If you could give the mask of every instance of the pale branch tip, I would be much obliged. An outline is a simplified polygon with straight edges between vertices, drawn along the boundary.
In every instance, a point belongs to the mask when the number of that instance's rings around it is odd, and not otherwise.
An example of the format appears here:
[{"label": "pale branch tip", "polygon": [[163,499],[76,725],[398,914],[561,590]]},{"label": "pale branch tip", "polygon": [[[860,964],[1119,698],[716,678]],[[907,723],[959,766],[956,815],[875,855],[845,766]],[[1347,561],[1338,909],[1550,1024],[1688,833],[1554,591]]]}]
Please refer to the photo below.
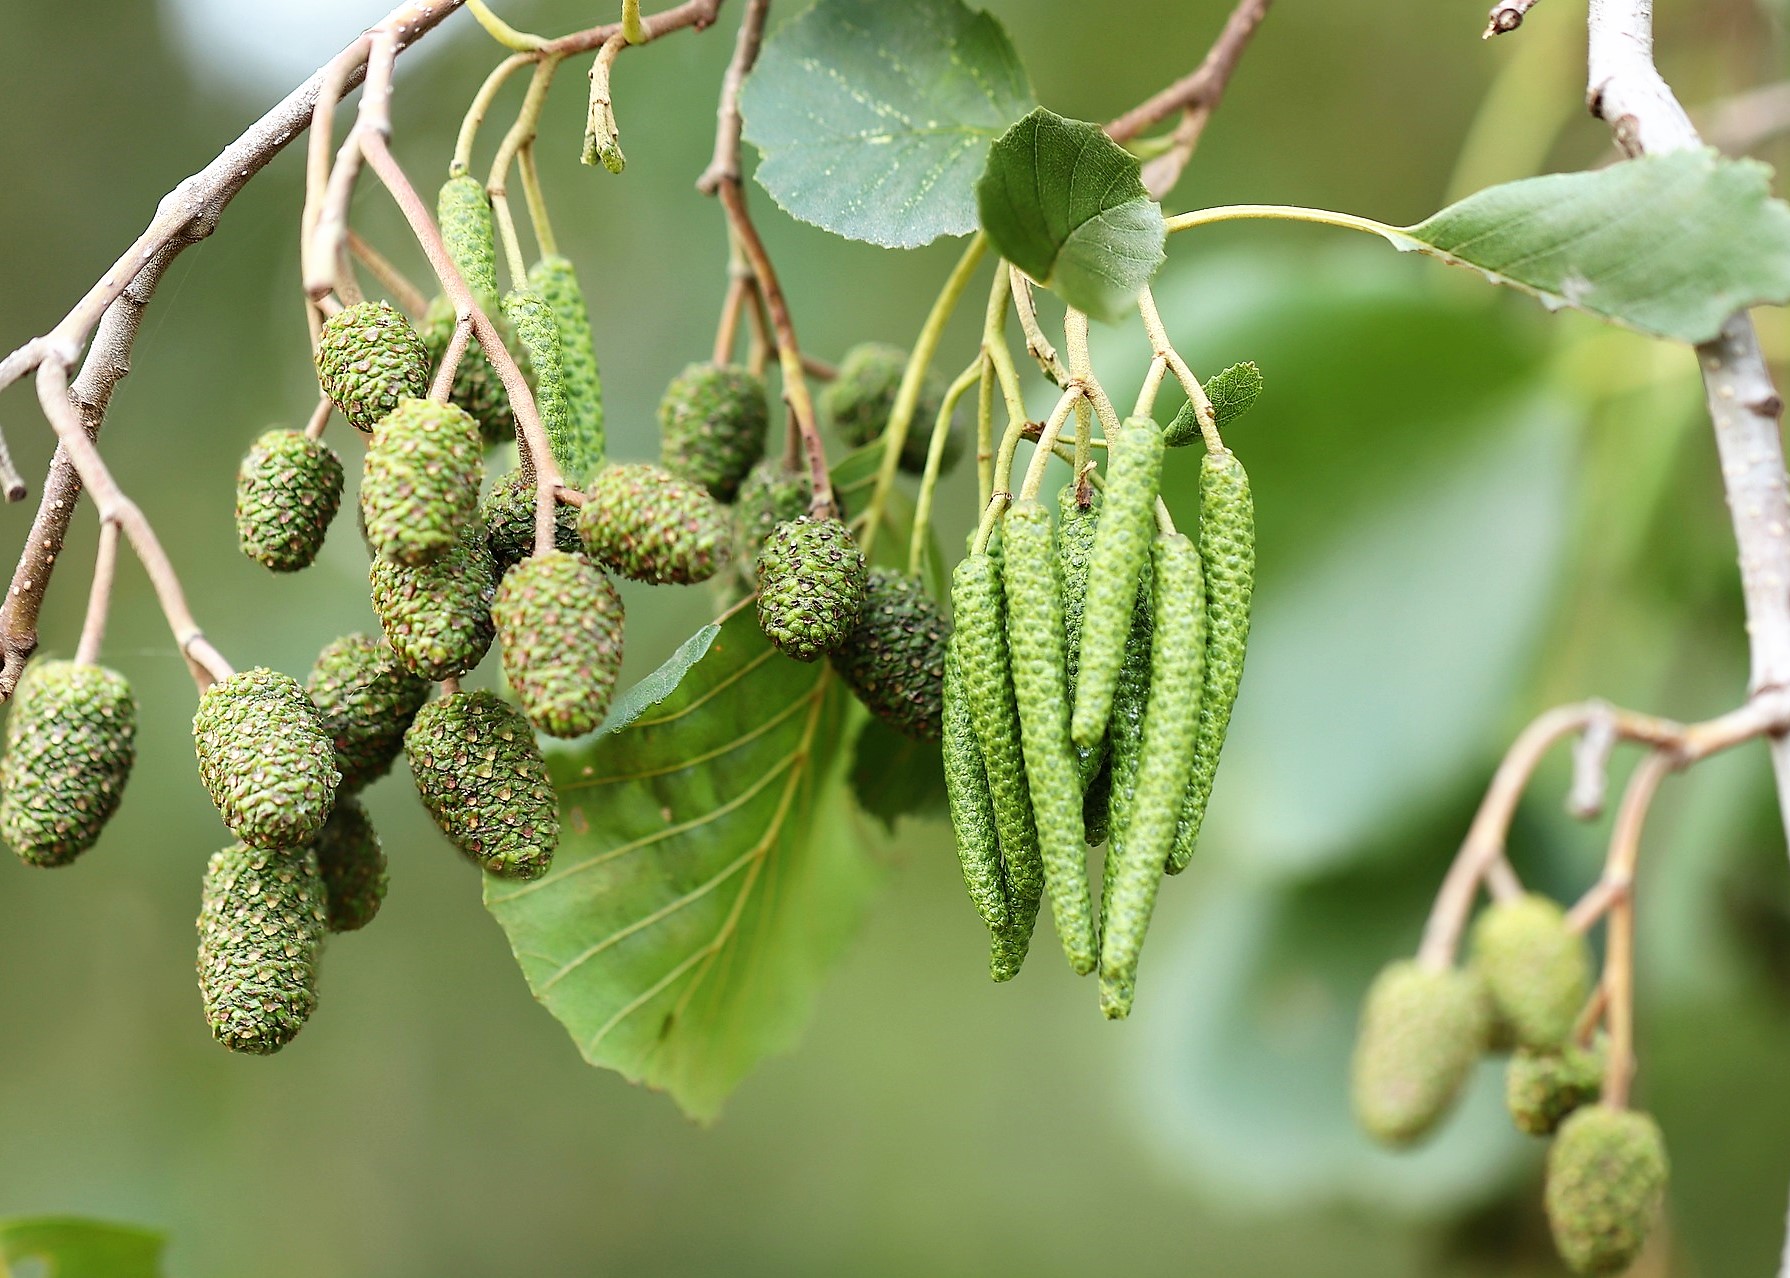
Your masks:
[{"label": "pale branch tip", "polygon": [[1504,0],[1492,8],[1488,16],[1488,22],[1481,38],[1488,39],[1515,31],[1521,26],[1530,11],[1540,0]]}]

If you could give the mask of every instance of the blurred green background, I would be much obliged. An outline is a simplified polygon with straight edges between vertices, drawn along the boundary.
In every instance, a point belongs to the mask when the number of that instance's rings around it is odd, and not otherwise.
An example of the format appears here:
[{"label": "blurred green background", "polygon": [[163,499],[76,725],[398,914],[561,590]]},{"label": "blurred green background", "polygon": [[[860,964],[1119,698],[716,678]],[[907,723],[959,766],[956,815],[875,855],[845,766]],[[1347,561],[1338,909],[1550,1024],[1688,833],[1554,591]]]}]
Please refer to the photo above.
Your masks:
[{"label": "blurred green background", "polygon": [[[867,926],[823,992],[803,1045],[749,1078],[716,1128],[696,1129],[665,1100],[583,1065],[563,1031],[531,1001],[468,865],[439,840],[400,773],[371,792],[395,881],[378,926],[330,943],[315,1023],[276,1059],[230,1058],[205,1033],[191,970],[198,874],[224,834],[194,775],[187,724],[194,694],[138,571],[126,567],[107,651],[142,701],[141,759],[122,813],[94,853],[54,875],[0,862],[0,1215],[77,1212],[164,1228],[178,1275],[1125,1273],[1425,1276],[1556,1273],[1539,1208],[1539,1145],[1508,1131],[1495,1066],[1441,1140],[1414,1157],[1378,1154],[1346,1122],[1346,1057],[1357,997],[1375,967],[1407,949],[1498,752],[1529,714],[1589,693],[1679,717],[1717,713],[1741,697],[1746,670],[1731,546],[1690,355],[1493,293],[1472,278],[1319,228],[1254,225],[1181,236],[1158,291],[1173,333],[1198,370],[1257,359],[1267,394],[1231,440],[1254,476],[1262,540],[1256,642],[1201,861],[1163,893],[1135,1018],[1110,1026],[1046,947],[1016,985],[994,988],[942,825],[904,825]],[[1268,20],[1171,205],[1284,200],[1412,222],[1472,186],[1603,159],[1606,137],[1582,110],[1580,14],[1543,5],[1520,35],[1485,46],[1478,0],[1384,0],[1372,8],[1282,2]],[[140,228],[161,195],[383,7],[379,4],[0,0],[0,347],[50,327]],[[1746,749],[1670,784],[1656,814],[1641,886],[1641,1101],[1662,1119],[1675,1163],[1669,1210],[1647,1273],[1765,1273],[1780,1244],[1790,1127],[1790,885],[1761,750]],[[361,547],[340,526],[311,572],[277,581],[235,552],[230,493],[239,453],[269,423],[301,424],[315,397],[296,285],[301,158],[289,153],[246,190],[213,240],[179,259],[153,304],[103,446],[177,559],[207,631],[234,660],[302,672],[326,639],[371,624]],[[650,456],[653,406],[670,375],[707,351],[726,258],[717,210],[690,189],[711,148],[713,88],[732,41],[724,28],[628,54],[615,76],[627,174],[579,169],[582,70],[562,76],[546,121],[543,168],[561,237],[591,291],[617,456]],[[1048,106],[1105,119],[1194,64],[1224,17],[1222,0],[994,0]],[[956,247],[892,256],[791,223],[758,191],[754,202],[811,352],[830,359],[861,338],[909,342]],[[1779,11],[1722,0],[1661,13],[1662,64],[1693,105],[1782,77]],[[398,150],[426,189],[442,175],[461,109],[497,52],[462,14],[400,65]],[[1606,827],[1568,823],[1556,764],[1521,815],[1513,854],[1533,883],[1574,894],[1594,876]],[[708,614],[706,594],[630,591],[630,669],[642,673]],[[44,651],[67,655],[79,628],[93,524],[84,512],[44,618]],[[49,451],[28,389],[0,397],[16,459],[34,477]],[[1137,331],[1098,332],[1098,367],[1118,397],[1132,394],[1145,361]],[[355,209],[357,226],[418,274],[388,201],[369,185]],[[514,0],[505,16],[550,33],[604,16],[567,0]],[[961,474],[940,500],[947,546],[969,525],[973,494]],[[940,362],[961,368],[973,337],[957,323]],[[8,546],[24,536],[30,505],[0,511]],[[1767,345],[1790,353],[1790,325],[1764,315]]]}]

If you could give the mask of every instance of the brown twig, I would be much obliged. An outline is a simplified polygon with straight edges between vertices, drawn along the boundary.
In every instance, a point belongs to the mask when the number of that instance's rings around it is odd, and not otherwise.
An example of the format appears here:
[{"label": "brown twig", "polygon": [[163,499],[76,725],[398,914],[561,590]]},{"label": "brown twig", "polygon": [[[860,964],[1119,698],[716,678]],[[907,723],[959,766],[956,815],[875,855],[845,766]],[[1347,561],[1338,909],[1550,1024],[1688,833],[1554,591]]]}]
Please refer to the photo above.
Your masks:
[{"label": "brown twig", "polygon": [[471,340],[473,329],[470,317],[457,317],[446,348],[428,391],[428,398],[438,403],[445,403],[450,398],[454,382]]},{"label": "brown twig", "polygon": [[428,300],[412,281],[387,258],[350,227],[347,234],[348,248],[354,259],[361,263],[390,295],[399,308],[411,316],[420,318],[426,312]]},{"label": "brown twig", "polygon": [[760,50],[770,0],[748,0],[747,12],[741,23],[733,55],[725,72],[716,111],[717,121],[714,145],[710,162],[696,182],[697,189],[705,194],[715,194],[722,182],[740,183],[742,176],[740,159],[742,126],[739,100],[744,81],[754,64]]},{"label": "brown twig", "polygon": [[[642,18],[642,39],[635,43],[648,43],[673,31],[685,28],[702,30],[714,24],[723,0],[685,0],[685,2]],[[565,56],[596,50],[613,38],[624,33],[620,21],[596,26],[547,41],[537,53],[546,55]]]},{"label": "brown twig", "polygon": [[320,439],[324,432],[330,419],[334,405],[328,396],[321,396],[303,431],[306,437],[313,440]]},{"label": "brown twig", "polygon": [[1528,13],[1540,0],[1501,0],[1489,13],[1487,26],[1481,37],[1487,39],[1514,31],[1520,27]]},{"label": "brown twig", "polygon": [[26,482],[18,471],[11,456],[4,432],[0,430],[0,494],[8,504],[24,500],[29,492]]},{"label": "brown twig", "polygon": [[1619,808],[1602,879],[1611,889],[1602,984],[1608,998],[1604,1018],[1609,1037],[1601,1103],[1614,1108],[1625,1108],[1634,1071],[1633,1000],[1634,928],[1633,882],[1646,815],[1664,776],[1682,766],[1684,761],[1667,751],[1656,750],[1645,756],[1632,775]]},{"label": "brown twig", "polygon": [[96,661],[102,649],[115,578],[119,526],[114,520],[101,519],[98,541],[86,615],[74,659],[77,664],[90,665]]}]

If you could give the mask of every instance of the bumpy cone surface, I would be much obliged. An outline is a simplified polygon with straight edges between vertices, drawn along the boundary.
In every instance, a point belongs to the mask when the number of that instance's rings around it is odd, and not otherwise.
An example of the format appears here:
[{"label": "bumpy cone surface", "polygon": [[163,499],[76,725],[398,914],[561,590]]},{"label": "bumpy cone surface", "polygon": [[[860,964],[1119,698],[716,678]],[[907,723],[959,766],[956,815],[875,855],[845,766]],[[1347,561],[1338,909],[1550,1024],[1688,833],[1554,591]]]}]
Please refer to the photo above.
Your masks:
[{"label": "bumpy cone surface", "polygon": [[944,657],[951,630],[940,608],[917,581],[892,570],[877,569],[870,572],[862,612],[843,645],[831,655],[832,663],[861,702],[883,721],[905,735],[922,740],[938,740],[941,734]]},{"label": "bumpy cone surface", "polygon": [[733,508],[735,544],[733,557],[746,578],[755,580],[757,556],[777,525],[807,513],[812,499],[812,483],[806,472],[792,472],[785,468],[781,458],[769,458],[755,465],[740,486]]},{"label": "bumpy cone surface", "polygon": [[[511,471],[497,479],[481,504],[481,516],[487,531],[487,544],[499,572],[505,572],[533,553],[535,510],[535,485],[519,471]],[[556,509],[555,548],[574,554],[583,550],[576,528],[577,508],[561,502]]]},{"label": "bumpy cone surface", "polygon": [[624,610],[620,595],[609,579],[583,556],[556,551],[522,561],[502,579],[491,609],[502,644],[505,678],[530,721],[542,731],[560,738],[576,737],[598,728],[609,708],[622,659]]},{"label": "bumpy cone surface", "polygon": [[482,690],[452,694],[422,708],[406,737],[406,753],[422,801],[447,839],[492,875],[532,880],[548,870],[559,835],[557,800],[533,732],[524,716],[496,695]]},{"label": "bumpy cone surface", "polygon": [[377,425],[367,451],[360,495],[363,525],[369,545],[379,556],[413,568],[432,563],[447,554],[474,518],[478,509],[482,454],[477,427],[472,418],[457,406],[407,398]]},{"label": "bumpy cone surface", "polygon": [[1453,1106],[1484,1046],[1491,1016],[1482,982],[1474,973],[1455,970],[1433,971],[1409,960],[1393,963],[1380,973],[1366,995],[1353,1062],[1353,1105],[1358,1122],[1369,1135],[1390,1146],[1410,1145],[1429,1133]]},{"label": "bumpy cone surface", "polygon": [[322,388],[353,426],[367,432],[405,397],[422,397],[427,393],[429,356],[422,341],[404,317],[388,303],[368,301],[345,308],[324,323],[314,359]]},{"label": "bumpy cone surface", "polygon": [[376,916],[388,889],[387,859],[369,817],[360,803],[350,798],[339,802],[313,847],[324,890],[327,929],[339,933],[361,929]]},{"label": "bumpy cone surface", "polygon": [[481,525],[473,525],[442,560],[422,568],[410,568],[375,559],[370,570],[372,603],[385,637],[401,662],[414,674],[436,681],[461,675],[475,668],[487,653],[495,633],[489,611],[496,584],[496,572]]},{"label": "bumpy cone surface", "polygon": [[407,670],[384,638],[353,634],[335,640],[322,650],[307,680],[306,689],[333,744],[342,795],[358,790],[385,775],[402,747],[404,733],[430,693],[431,683]]},{"label": "bumpy cone surface", "polygon": [[1473,933],[1473,963],[1484,978],[1496,1011],[1518,1044],[1540,1050],[1552,1050],[1565,1042],[1588,995],[1591,981],[1591,955],[1585,938],[1569,929],[1562,907],[1541,895],[1529,894],[1518,899],[1493,903],[1477,919]]},{"label": "bumpy cone surface", "polygon": [[207,1021],[215,1038],[230,1050],[264,1055],[279,1050],[295,1036],[315,1007],[316,966],[325,925],[324,889],[313,850],[308,846],[281,850],[259,849],[237,843],[213,855],[204,875],[197,968]]},{"label": "bumpy cone surface", "polygon": [[841,647],[863,608],[868,576],[865,560],[846,525],[837,518],[816,519],[805,515],[777,526],[757,558],[758,616],[763,631],[782,652],[800,661],[812,661]]},{"label": "bumpy cone surface", "polygon": [[294,431],[272,430],[262,435],[250,449],[239,466],[235,510],[240,547],[245,555],[276,572],[296,571],[311,565],[322,546],[327,529],[340,507],[345,479],[341,458],[326,445]]},{"label": "bumpy cone surface", "polygon": [[289,676],[264,668],[253,668],[214,684],[201,695],[194,721],[194,740],[201,778],[227,826],[245,843],[255,847],[288,848],[310,841],[328,818],[340,780],[333,746],[305,690]]},{"label": "bumpy cone surface", "polygon": [[119,804],[134,761],[136,706],[126,679],[107,668],[64,661],[39,661],[28,666],[17,688],[6,727],[6,754],[0,762],[0,834],[27,864],[44,867],[63,866],[92,846]]},{"label": "bumpy cone surface", "polygon": [[1581,1106],[1595,1102],[1600,1095],[1605,1053],[1600,1049],[1586,1050],[1570,1045],[1558,1052],[1539,1052],[1520,1047],[1512,1054],[1506,1072],[1506,1104],[1518,1129],[1532,1135],[1551,1135],[1566,1116]]},{"label": "bumpy cone surface", "polygon": [[718,501],[733,502],[743,479],[764,454],[765,437],[769,422],[769,402],[764,380],[745,367],[699,363],[689,365],[671,382],[659,406],[662,463],[667,470],[706,487]]},{"label": "bumpy cone surface", "polygon": [[[514,413],[498,372],[476,339],[470,341],[459,365],[448,400],[468,413],[477,423],[482,440],[489,446],[515,439],[516,427]],[[447,298],[439,296],[430,303],[420,331],[430,376],[438,369],[448,347],[455,324],[454,306]],[[513,354],[517,349],[511,326],[501,313],[494,294],[480,304],[495,326]],[[532,372],[522,356],[516,355],[525,378]]]},{"label": "bumpy cone surface", "polygon": [[[850,349],[840,364],[835,378],[820,395],[820,407],[842,438],[853,447],[860,447],[882,437],[892,411],[908,358],[908,352],[886,343],[864,343]],[[924,470],[931,434],[945,396],[945,384],[930,371],[924,380],[900,455],[900,468],[916,475]],[[940,470],[948,473],[961,454],[962,441],[954,432],[949,435]]]},{"label": "bumpy cone surface", "polygon": [[1544,1200],[1557,1249],[1570,1268],[1581,1274],[1615,1274],[1626,1270],[1639,1254],[1661,1203],[1669,1170],[1662,1136],[1656,1123],[1646,1114],[1594,1105],[1577,1110],[1562,1123],[1550,1150],[1546,1170]]},{"label": "bumpy cone surface", "polygon": [[630,579],[666,584],[688,584],[710,579],[725,561],[729,548],[727,512],[702,488],[651,464],[630,463],[608,466],[591,481],[578,520],[578,531],[588,551],[598,562]]}]

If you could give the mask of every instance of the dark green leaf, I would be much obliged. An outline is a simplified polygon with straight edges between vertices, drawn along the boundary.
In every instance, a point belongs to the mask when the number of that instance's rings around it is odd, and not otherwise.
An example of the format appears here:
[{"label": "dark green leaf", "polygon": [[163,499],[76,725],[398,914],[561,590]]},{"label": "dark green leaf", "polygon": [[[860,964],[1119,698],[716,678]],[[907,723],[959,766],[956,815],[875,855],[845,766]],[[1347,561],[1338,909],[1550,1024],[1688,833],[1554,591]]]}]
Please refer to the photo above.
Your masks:
[{"label": "dark green leaf", "polygon": [[1165,229],[1161,209],[1143,187],[1139,159],[1114,142],[1095,124],[1067,119],[1040,107],[1009,129],[995,142],[976,190],[981,223],[995,248],[1018,268],[1059,294],[1067,303],[1097,317],[1115,319],[1124,313],[1164,260]]},{"label": "dark green leaf", "polygon": [[[1263,388],[1263,379],[1255,362],[1245,362],[1226,367],[1207,381],[1203,387],[1212,405],[1216,427],[1221,430],[1253,407]],[[1185,446],[1201,440],[1201,434],[1192,402],[1184,403],[1165,432],[1165,442],[1173,447]]]},{"label": "dark green leaf", "polygon": [[992,140],[1033,104],[1032,90],[1012,45],[997,20],[956,0],[822,0],[768,38],[741,97],[745,134],[762,152],[758,180],[786,212],[842,236],[890,247],[917,247],[943,235],[964,235],[976,227],[974,185]]},{"label": "dark green leaf", "polygon": [[49,1278],[158,1278],[162,1271],[160,1259],[166,1240],[157,1232],[74,1217],[45,1217],[0,1221],[0,1274],[24,1262],[40,1262]]},{"label": "dark green leaf", "polygon": [[855,924],[875,874],[849,831],[843,810],[846,725],[857,710],[826,662],[802,665],[774,651],[747,609],[731,618],[669,697],[625,728],[549,754],[561,802],[563,833],[552,871],[529,884],[486,878],[485,902],[506,933],[533,992],[571,1034],[586,1060],[667,1092],[691,1116],[710,1121],[737,1082],[765,1055],[786,1049],[800,1032],[820,979]]},{"label": "dark green leaf", "polygon": [[605,720],[597,731],[601,733],[612,733],[629,726],[647,709],[665,700],[677,687],[690,668],[706,654],[720,630],[719,624],[711,623],[704,626],[688,639],[658,668],[615,699]]},{"label": "dark green leaf", "polygon": [[946,816],[947,806],[941,751],[937,742],[921,742],[896,732],[874,717],[867,721],[855,741],[850,779],[853,793],[859,807],[879,820],[891,834],[900,816]]},{"label": "dark green leaf", "polygon": [[1752,160],[1725,160],[1711,150],[1639,158],[1593,171],[1543,176],[1488,188],[1401,232],[1418,242],[1414,247],[1453,263],[1478,268],[1492,280],[1535,294],[1550,308],[1574,307],[1650,334],[1696,343],[1713,338],[1726,318],[1743,307],[1790,302],[1790,207],[1770,196],[1770,168]]}]

